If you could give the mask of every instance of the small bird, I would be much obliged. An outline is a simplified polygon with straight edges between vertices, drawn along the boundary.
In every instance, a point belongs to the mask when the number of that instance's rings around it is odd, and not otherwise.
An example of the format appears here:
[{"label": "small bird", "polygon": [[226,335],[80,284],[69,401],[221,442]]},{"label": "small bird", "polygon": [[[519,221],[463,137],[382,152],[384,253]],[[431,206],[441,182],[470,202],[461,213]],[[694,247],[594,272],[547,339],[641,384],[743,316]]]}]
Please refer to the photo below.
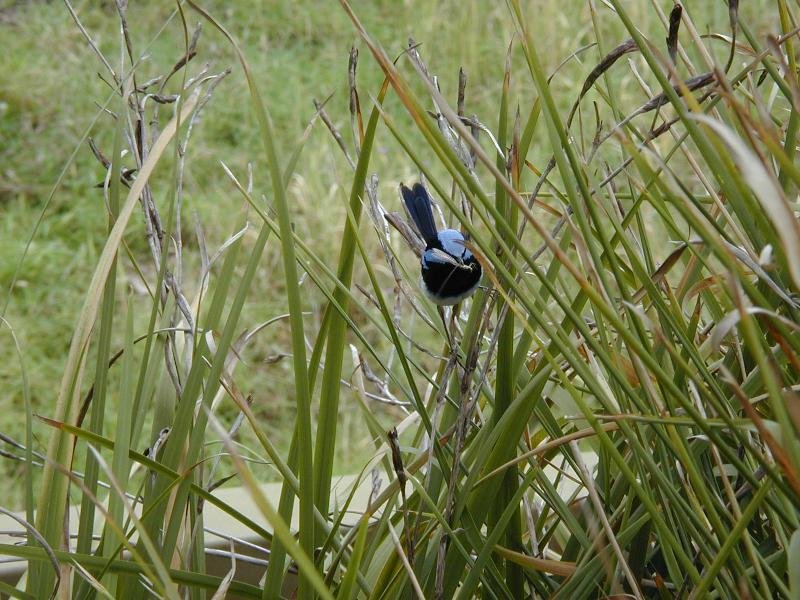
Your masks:
[{"label": "small bird", "polygon": [[465,245],[465,236],[460,232],[453,229],[437,230],[434,219],[430,195],[422,184],[417,183],[410,189],[401,183],[400,189],[408,212],[426,245],[421,255],[421,268],[422,288],[428,298],[436,304],[442,306],[454,305],[468,297],[477,289],[482,275],[481,265]]}]

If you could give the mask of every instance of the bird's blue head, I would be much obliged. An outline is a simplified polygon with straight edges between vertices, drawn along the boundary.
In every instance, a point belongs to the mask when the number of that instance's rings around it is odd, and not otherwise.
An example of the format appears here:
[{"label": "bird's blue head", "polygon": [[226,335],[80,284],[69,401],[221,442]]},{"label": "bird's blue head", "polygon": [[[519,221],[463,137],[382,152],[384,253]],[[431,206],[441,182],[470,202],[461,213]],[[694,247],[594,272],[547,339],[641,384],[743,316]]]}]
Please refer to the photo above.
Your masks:
[{"label": "bird's blue head", "polygon": [[[438,232],[437,237],[440,245],[440,249],[449,255],[463,262],[473,257],[472,253],[467,248],[465,244],[466,240],[464,235],[459,231],[452,229],[445,229]],[[425,261],[428,254],[427,250],[422,260]],[[431,256],[430,260],[436,260],[435,256]]]}]

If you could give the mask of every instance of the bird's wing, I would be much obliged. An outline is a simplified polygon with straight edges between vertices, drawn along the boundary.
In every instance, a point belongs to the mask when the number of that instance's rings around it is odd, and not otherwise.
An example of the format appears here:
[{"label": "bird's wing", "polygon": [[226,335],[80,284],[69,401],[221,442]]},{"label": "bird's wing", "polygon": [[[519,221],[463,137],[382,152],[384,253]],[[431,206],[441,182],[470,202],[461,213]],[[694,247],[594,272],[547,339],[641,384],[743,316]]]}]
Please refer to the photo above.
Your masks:
[{"label": "bird's wing", "polygon": [[457,268],[464,268],[469,269],[468,265],[465,265],[454,256],[438,248],[429,248],[425,253],[426,260],[447,264]]}]

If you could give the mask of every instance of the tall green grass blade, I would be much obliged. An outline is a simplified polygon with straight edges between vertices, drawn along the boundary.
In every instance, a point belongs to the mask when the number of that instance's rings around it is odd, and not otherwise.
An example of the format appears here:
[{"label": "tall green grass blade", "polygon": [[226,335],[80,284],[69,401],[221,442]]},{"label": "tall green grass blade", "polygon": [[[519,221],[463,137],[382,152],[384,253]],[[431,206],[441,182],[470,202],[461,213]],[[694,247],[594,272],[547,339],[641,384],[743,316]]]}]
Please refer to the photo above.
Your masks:
[{"label": "tall green grass blade", "polygon": [[[310,410],[311,401],[308,380],[301,295],[299,289],[291,220],[270,119],[254,78],[245,57],[232,37],[219,22],[196,4],[190,0],[189,4],[202,15],[225,36],[235,49],[246,76],[253,106],[257,117],[265,150],[272,185],[274,205],[277,213],[281,234],[282,257],[292,336],[292,350],[297,408],[298,446],[298,470],[301,489],[300,500],[300,536],[302,549],[309,556],[314,556],[314,502],[313,491],[305,492],[314,489],[313,450]],[[312,597],[310,573],[306,572],[300,576],[300,596]]]},{"label": "tall green grass blade", "polygon": [[337,600],[354,600],[358,594],[355,585],[356,579],[363,557],[369,530],[368,522],[365,520],[359,523],[358,527],[358,531],[347,571],[342,580],[337,596]]},{"label": "tall green grass blade", "polygon": [[[127,489],[131,463],[129,457],[132,427],[136,417],[132,411],[135,391],[134,368],[135,370],[133,340],[134,336],[133,325],[133,303],[129,295],[127,313],[125,353],[123,357],[122,374],[120,386],[120,397],[118,425],[116,431],[112,470],[113,476],[119,486],[123,489]],[[112,493],[109,497],[109,517],[120,524],[123,520],[124,504],[119,496]],[[104,538],[103,555],[110,556],[110,550],[116,547],[118,542],[114,533],[110,531]],[[116,582],[112,581],[107,587],[113,591],[116,587]]]},{"label": "tall green grass blade", "polygon": [[[327,341],[320,393],[317,434],[314,452],[315,457],[315,504],[323,515],[328,512],[330,488],[335,452],[340,389],[347,323],[335,311],[331,311],[327,334]],[[369,166],[379,117],[377,107],[372,110],[360,149],[349,198],[349,211],[353,216],[353,220],[347,219],[343,233],[337,271],[337,280],[346,289],[350,288],[355,257],[354,237],[358,235],[358,226],[361,216]],[[349,298],[338,284],[333,293],[334,302],[346,313],[349,306]],[[386,88],[384,84],[377,102],[382,102]]]},{"label": "tall green grass blade", "polygon": [[[112,331],[114,321],[117,262],[115,258],[111,265],[109,274],[104,287],[98,338],[98,344],[90,419],[90,429],[96,432],[102,434],[106,406],[107,386]],[[122,141],[124,133],[125,119],[117,118],[116,123],[111,167],[108,182],[108,231],[112,228],[120,207],[120,177],[122,166]],[[80,517],[76,550],[81,553],[91,553],[94,531],[95,507],[87,495],[81,499]],[[85,481],[89,490],[96,495],[99,469],[93,454],[89,452],[86,456],[85,471]],[[121,95],[117,106],[118,114],[122,115],[126,111],[131,89],[129,84]]]},{"label": "tall green grass blade", "polygon": [[[513,400],[514,386],[513,366],[515,335],[514,313],[506,307],[502,300],[497,302],[497,316],[500,327],[497,345],[497,368],[492,422],[495,427]],[[512,468],[505,473],[503,483],[496,498],[494,508],[486,523],[492,527],[496,526],[499,518],[511,502],[520,486],[516,469]],[[509,114],[508,99],[511,74],[511,63],[509,50],[501,94],[499,119],[497,129],[497,140],[500,147],[504,152],[508,145]],[[498,212],[507,223],[510,231],[516,231],[518,227],[518,212],[509,200],[504,188],[498,180],[495,187],[495,204]],[[514,139],[508,155],[497,153],[497,169],[506,174],[512,171],[517,174],[515,178],[518,187],[519,159],[515,154],[518,150],[519,139]],[[522,551],[521,526],[521,513],[515,512],[508,521],[508,529],[504,537],[505,546]],[[506,562],[506,581],[512,594],[517,597],[523,595],[523,574],[518,565]],[[510,276],[515,276],[513,257],[505,257]],[[504,460],[512,460],[516,449],[510,448],[511,454]],[[510,246],[509,236],[505,236],[506,243]]]}]

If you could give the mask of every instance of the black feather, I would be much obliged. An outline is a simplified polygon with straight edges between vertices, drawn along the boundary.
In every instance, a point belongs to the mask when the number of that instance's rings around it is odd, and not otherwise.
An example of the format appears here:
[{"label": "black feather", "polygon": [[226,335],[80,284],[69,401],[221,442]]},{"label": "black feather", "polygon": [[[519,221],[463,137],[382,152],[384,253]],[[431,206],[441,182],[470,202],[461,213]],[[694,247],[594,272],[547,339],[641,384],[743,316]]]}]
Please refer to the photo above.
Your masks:
[{"label": "black feather", "polygon": [[421,183],[415,183],[412,190],[401,183],[401,192],[408,212],[423,239],[428,247],[439,247],[439,242],[437,232],[432,210],[431,200],[427,191]]}]

